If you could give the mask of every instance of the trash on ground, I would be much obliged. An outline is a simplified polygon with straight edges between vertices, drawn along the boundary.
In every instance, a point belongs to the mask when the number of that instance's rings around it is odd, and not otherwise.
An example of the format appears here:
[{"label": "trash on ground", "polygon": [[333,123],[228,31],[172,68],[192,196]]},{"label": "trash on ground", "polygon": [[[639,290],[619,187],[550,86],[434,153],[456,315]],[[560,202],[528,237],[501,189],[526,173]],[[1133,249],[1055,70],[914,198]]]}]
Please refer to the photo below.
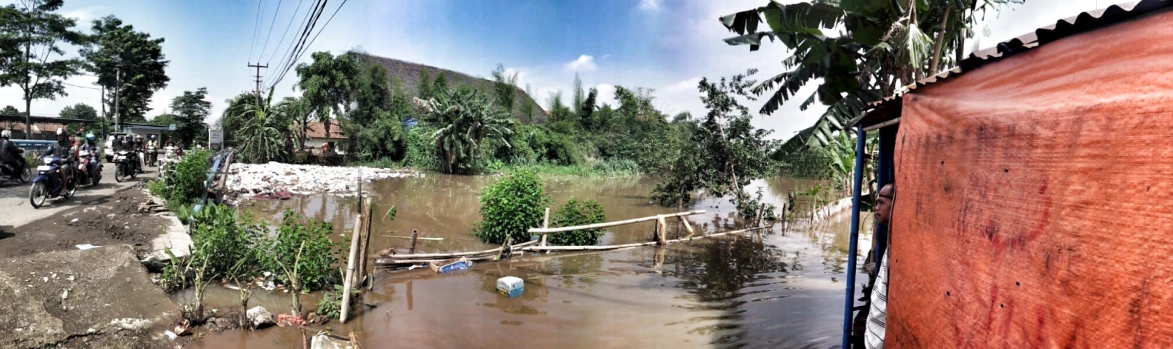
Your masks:
[{"label": "trash on ground", "polygon": [[446,273],[461,270],[467,270],[472,266],[473,262],[467,259],[467,257],[461,257],[457,259],[452,259],[440,262],[430,262],[430,265],[433,270],[439,273]]},{"label": "trash on ground", "polygon": [[501,294],[511,298],[519,296],[524,292],[524,281],[517,277],[511,276],[507,276],[497,279],[497,289]]}]

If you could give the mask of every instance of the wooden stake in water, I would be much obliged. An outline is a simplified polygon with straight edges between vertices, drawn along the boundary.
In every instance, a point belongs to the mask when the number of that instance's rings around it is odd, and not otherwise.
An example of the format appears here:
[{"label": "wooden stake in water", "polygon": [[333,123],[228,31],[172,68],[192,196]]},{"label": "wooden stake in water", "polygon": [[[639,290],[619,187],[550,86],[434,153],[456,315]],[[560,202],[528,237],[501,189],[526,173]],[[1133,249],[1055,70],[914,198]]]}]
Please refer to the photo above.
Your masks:
[{"label": "wooden stake in water", "polygon": [[358,245],[362,219],[362,215],[356,215],[355,226],[351,239],[352,239],[348,261],[347,269],[344,281],[340,320],[343,323],[347,322],[352,283],[354,277],[356,265],[356,257],[358,250]]},{"label": "wooden stake in water", "polygon": [[[550,209],[551,208],[547,207],[544,212],[544,217],[543,224],[542,228],[549,228],[549,223]],[[543,234],[541,238],[541,241],[540,246],[546,246],[547,244],[547,235],[549,234]]]},{"label": "wooden stake in water", "polygon": [[415,252],[416,244],[418,237],[418,230],[413,230],[411,236],[410,246],[408,255],[416,253]]}]

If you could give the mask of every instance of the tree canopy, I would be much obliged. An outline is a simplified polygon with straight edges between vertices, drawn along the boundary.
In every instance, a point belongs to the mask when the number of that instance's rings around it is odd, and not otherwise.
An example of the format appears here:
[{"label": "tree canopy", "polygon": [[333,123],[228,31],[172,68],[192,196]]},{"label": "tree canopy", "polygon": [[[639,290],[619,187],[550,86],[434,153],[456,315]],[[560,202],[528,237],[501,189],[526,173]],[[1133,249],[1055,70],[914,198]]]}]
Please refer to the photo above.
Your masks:
[{"label": "tree canopy", "polygon": [[318,121],[322,122],[326,134],[330,133],[330,121],[337,117],[347,115],[350,111],[351,105],[357,82],[362,70],[353,54],[343,54],[336,56],[324,51],[312,53],[313,62],[308,64],[303,63],[297,66],[296,71],[300,79],[297,86],[303,92],[302,97],[311,106],[312,110]]},{"label": "tree canopy", "polygon": [[194,91],[184,91],[183,95],[174,98],[170,106],[175,118],[176,128],[173,134],[180,142],[186,145],[190,145],[194,142],[201,143],[207,143],[207,126],[204,121],[210,115],[212,104],[207,98],[207,89],[202,87]]},{"label": "tree canopy", "polygon": [[54,99],[58,96],[67,95],[64,89],[63,80],[76,74],[82,66],[81,60],[60,58],[66,54],[63,44],[81,45],[85,43],[85,34],[72,30],[77,21],[55,13],[63,4],[63,0],[22,0],[17,4],[0,7],[0,39],[0,86],[16,86],[21,89],[25,103],[26,126],[26,134],[31,133],[31,123],[27,120],[34,99]]},{"label": "tree canopy", "polygon": [[[133,26],[124,24],[121,20],[112,15],[93,21],[90,44],[81,49],[80,53],[87,61],[88,69],[98,76],[98,85],[106,87],[106,97],[107,109],[119,115],[123,121],[145,120],[145,113],[150,110],[149,103],[155,92],[167,86],[169,78],[164,71],[169,63],[162,52],[163,38],[153,38],[147,33],[135,31]],[[118,100],[115,112],[115,99],[116,95]]]}]

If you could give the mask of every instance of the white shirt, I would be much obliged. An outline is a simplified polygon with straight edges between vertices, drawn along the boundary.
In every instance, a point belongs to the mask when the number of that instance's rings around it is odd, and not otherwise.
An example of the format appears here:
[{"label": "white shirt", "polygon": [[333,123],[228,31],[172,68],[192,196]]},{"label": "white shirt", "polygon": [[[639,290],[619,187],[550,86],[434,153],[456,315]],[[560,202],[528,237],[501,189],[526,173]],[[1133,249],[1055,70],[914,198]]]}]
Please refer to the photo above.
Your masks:
[{"label": "white shirt", "polygon": [[865,334],[865,347],[869,349],[882,349],[884,346],[884,342],[886,330],[886,306],[888,298],[887,292],[889,273],[889,268],[888,261],[889,253],[884,253],[876,281],[871,294],[871,303]]}]

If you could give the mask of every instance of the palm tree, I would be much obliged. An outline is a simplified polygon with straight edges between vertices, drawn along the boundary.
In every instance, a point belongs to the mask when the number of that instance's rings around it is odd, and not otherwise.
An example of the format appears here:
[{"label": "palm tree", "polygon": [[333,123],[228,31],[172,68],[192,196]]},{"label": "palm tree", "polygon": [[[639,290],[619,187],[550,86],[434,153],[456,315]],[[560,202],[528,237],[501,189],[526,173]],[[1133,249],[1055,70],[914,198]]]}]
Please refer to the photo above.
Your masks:
[{"label": "palm tree", "polygon": [[[1009,3],[1021,3],[1022,0],[903,0],[877,2],[813,0],[805,3],[786,4],[770,1],[767,5],[719,18],[723,25],[739,35],[725,40],[729,45],[749,45],[751,50],[757,50],[765,39],[780,41],[794,53],[782,62],[788,71],[766,79],[750,90],[753,94],[760,95],[773,91],[760,110],[761,114],[769,114],[794,97],[795,93],[809,82],[823,80],[817,90],[801,102],[800,109],[805,110],[817,100],[828,107],[816,124],[785,143],[782,150],[790,152],[810,146],[822,147],[833,142],[835,132],[843,129],[850,119],[860,115],[869,103],[894,93],[898,87],[936,73],[946,50],[953,51],[959,59],[966,35],[972,35],[968,28],[977,21],[977,15]],[[845,28],[836,36],[823,32],[838,27]],[[758,31],[759,24],[764,24],[766,30]],[[927,33],[935,33],[935,40]]]},{"label": "palm tree", "polygon": [[475,172],[482,142],[490,140],[509,146],[506,136],[512,134],[513,123],[507,112],[498,107],[490,100],[474,89],[437,90],[438,96],[427,100],[414,99],[414,103],[425,111],[425,121],[435,124],[441,127],[432,134],[437,152],[441,158],[442,171],[446,173],[471,173]]}]

